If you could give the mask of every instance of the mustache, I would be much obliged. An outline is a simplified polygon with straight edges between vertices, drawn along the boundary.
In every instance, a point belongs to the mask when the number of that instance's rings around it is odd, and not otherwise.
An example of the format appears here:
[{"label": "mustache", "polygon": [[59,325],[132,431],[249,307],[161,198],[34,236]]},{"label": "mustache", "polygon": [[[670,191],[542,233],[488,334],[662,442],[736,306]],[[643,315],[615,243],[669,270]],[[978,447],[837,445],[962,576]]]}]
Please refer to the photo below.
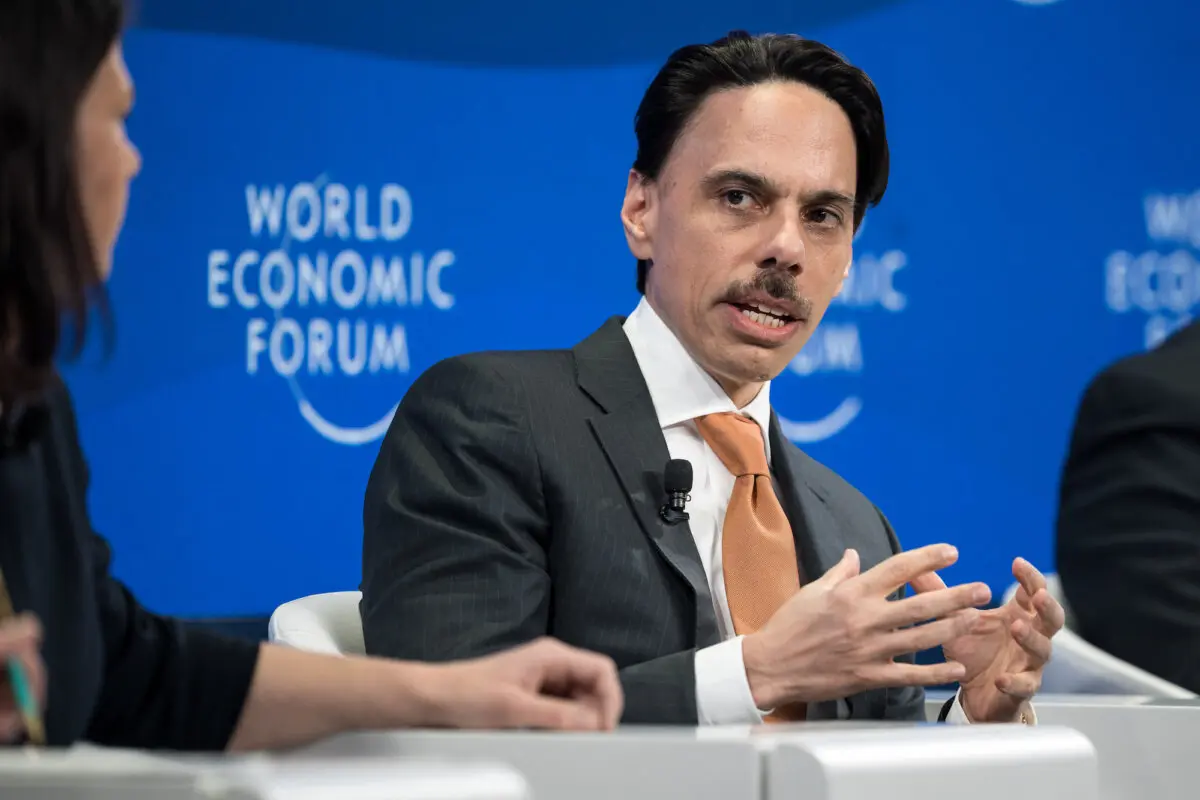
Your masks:
[{"label": "mustache", "polygon": [[720,301],[727,303],[746,304],[765,294],[776,300],[782,301],[790,307],[793,316],[806,320],[810,318],[813,310],[813,301],[799,293],[795,278],[789,272],[774,270],[760,270],[751,281],[736,281],[730,284]]}]

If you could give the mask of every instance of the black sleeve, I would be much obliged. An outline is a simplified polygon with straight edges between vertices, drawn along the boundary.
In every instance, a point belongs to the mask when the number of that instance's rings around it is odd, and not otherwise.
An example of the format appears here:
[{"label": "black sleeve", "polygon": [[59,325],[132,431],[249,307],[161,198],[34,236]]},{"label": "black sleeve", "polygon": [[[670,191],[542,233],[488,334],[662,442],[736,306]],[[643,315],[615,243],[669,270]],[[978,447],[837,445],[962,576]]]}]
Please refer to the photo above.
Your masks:
[{"label": "black sleeve", "polygon": [[1084,394],[1061,481],[1057,531],[1057,567],[1076,627],[1085,638],[1110,653],[1191,690],[1200,692],[1200,393],[1185,392],[1182,379],[1196,376],[1153,375],[1146,369],[1117,367],[1101,375]]},{"label": "black sleeve", "polygon": [[[216,751],[225,749],[240,716],[257,661],[258,644],[185,627],[180,621],[151,613],[141,606],[128,589],[110,575],[110,547],[93,532],[83,546],[90,549],[98,614],[105,653],[103,686],[85,738],[103,746],[155,749]],[[82,497],[88,488],[86,464],[77,440],[73,443],[76,477]],[[74,417],[66,400],[71,428],[74,433]]]},{"label": "black sleeve", "polygon": [[94,557],[98,606],[106,654],[105,677],[101,696],[88,729],[87,740],[108,746],[187,751],[224,751],[240,717],[257,662],[259,643],[220,635],[185,625],[180,621],[154,614],[141,607],[127,588],[109,575],[109,549],[107,543],[95,536]]},{"label": "black sleeve", "polygon": [[[906,686],[886,688],[886,701],[884,709],[884,719],[893,720],[925,722],[927,718],[925,703],[926,696],[923,688],[919,686]],[[894,529],[880,510],[879,516],[888,537],[893,555],[901,553],[901,546]],[[900,662],[915,663],[915,654],[906,654],[893,659]],[[895,600],[903,599],[906,594],[906,588],[902,587],[888,599]]]},{"label": "black sleeve", "polygon": [[[519,377],[502,374],[496,365],[478,356],[450,359],[433,366],[414,383],[399,406],[371,474],[365,493],[362,600],[361,610],[367,651],[374,655],[435,662],[486,655],[528,642],[549,633],[552,583],[549,558],[553,533],[542,493],[540,465],[531,433],[530,411]],[[621,669],[620,675],[626,698],[623,723],[696,724],[694,652],[685,651]]]}]

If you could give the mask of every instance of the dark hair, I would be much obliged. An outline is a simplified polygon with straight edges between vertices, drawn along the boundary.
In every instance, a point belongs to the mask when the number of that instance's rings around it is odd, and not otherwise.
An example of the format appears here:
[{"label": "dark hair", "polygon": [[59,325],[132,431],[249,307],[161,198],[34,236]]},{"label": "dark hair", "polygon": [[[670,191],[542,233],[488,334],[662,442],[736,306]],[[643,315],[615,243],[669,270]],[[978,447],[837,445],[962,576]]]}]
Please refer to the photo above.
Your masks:
[{"label": "dark hair", "polygon": [[[881,99],[869,77],[830,48],[818,42],[791,35],[772,34],[753,36],[743,31],[735,31],[708,45],[688,45],[673,52],[647,89],[634,118],[638,149],[633,168],[646,180],[656,180],[682,132],[708,96],[719,91],[777,81],[798,81],[820,91],[840,106],[848,116],[855,137],[857,153],[857,178],[854,226],[857,230],[867,209],[882,200],[888,182],[889,156]],[[637,291],[644,293],[650,261],[638,260]]]},{"label": "dark hair", "polygon": [[0,4],[0,402],[6,403],[43,391],[54,377],[54,363],[65,324],[70,331],[70,355],[78,355],[83,347],[89,308],[94,302],[105,308],[101,277],[80,198],[75,147],[76,111],[91,81],[123,28],[124,16],[123,0],[3,0]]}]

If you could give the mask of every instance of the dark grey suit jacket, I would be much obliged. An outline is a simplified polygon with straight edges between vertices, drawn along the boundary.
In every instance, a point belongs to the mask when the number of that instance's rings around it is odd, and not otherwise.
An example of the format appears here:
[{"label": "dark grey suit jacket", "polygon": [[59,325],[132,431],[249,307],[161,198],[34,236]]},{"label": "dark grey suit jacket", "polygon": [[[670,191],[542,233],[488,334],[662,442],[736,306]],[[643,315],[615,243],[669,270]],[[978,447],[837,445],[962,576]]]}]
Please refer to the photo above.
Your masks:
[{"label": "dark grey suit jacket", "polygon": [[[365,495],[362,617],[368,653],[396,658],[441,661],[491,653],[546,635],[613,657],[627,698],[623,723],[697,724],[694,652],[720,640],[711,593],[688,525],[665,526],[656,512],[665,500],[661,477],[669,454],[647,386],[617,317],[572,350],[482,353],[444,360],[417,378],[400,405],[371,475]],[[854,488],[786,440],[773,419],[770,436],[774,475],[795,534],[804,576],[819,577],[853,546],[866,569],[900,551],[895,535],[879,510]],[[866,692],[839,702],[811,703],[810,718],[925,719],[921,689],[899,688]]]},{"label": "dark grey suit jacket", "polygon": [[1094,378],[1081,399],[1060,486],[1060,501],[1057,519],[1056,563],[1075,628],[1088,640],[1108,652],[1194,692],[1200,692],[1200,322],[1193,322],[1153,350],[1118,360]]}]

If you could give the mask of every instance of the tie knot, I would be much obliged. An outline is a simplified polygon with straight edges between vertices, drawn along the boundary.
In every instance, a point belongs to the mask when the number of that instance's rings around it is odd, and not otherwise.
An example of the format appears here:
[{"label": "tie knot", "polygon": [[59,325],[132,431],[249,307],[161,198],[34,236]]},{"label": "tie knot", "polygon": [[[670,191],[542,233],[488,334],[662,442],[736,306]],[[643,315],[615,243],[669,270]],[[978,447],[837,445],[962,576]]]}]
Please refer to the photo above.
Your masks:
[{"label": "tie knot", "polygon": [[700,417],[695,420],[701,434],[713,451],[735,477],[750,475],[770,475],[762,432],[757,422],[739,414],[724,412]]}]

